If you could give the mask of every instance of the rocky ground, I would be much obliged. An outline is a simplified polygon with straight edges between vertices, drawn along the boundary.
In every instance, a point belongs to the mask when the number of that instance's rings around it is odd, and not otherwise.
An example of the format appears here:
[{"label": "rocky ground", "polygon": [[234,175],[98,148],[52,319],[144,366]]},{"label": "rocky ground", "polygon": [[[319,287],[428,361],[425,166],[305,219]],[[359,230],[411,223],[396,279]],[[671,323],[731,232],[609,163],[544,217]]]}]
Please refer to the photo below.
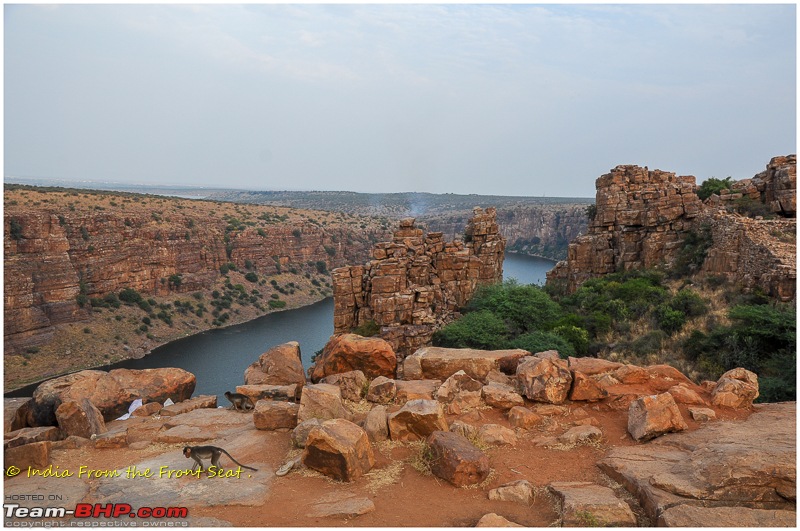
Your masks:
[{"label": "rocky ground", "polygon": [[[300,402],[259,400],[253,413],[216,408],[213,398],[194,398],[144,416],[106,422],[107,432],[93,439],[71,436],[64,440],[11,447],[20,434],[6,434],[6,465],[22,458],[22,448],[46,445],[49,449],[48,462],[60,471],[72,470],[74,477],[6,477],[5,495],[62,494],[59,504],[71,508],[77,503],[126,503],[135,507],[187,507],[190,526],[462,526],[519,524],[525,526],[667,525],[672,526],[794,526],[795,520],[796,458],[796,403],[750,405],[752,387],[747,375],[735,373],[717,383],[697,386],[666,365],[645,368],[574,360],[560,362],[524,356],[508,383],[516,384],[522,395],[504,388],[500,371],[489,372],[475,390],[467,373],[453,375],[433,386],[432,372],[453,369],[430,352],[418,362],[423,380],[403,381],[365,375],[358,401],[339,399],[354,392],[349,377],[341,376],[332,383],[306,384]],[[403,411],[430,406],[452,439],[462,438],[489,466],[475,482],[458,487],[433,458],[434,437],[415,437],[424,421],[403,421]],[[192,464],[180,451],[186,445],[208,445],[223,446],[241,463],[259,470],[243,470],[239,478],[159,477],[159,470],[185,470]],[[362,456],[334,471],[308,457],[316,451],[345,445],[341,430],[327,447],[318,443],[324,430],[333,434],[335,426],[351,426],[373,458]],[[545,403],[525,371],[543,366],[568,368],[573,382],[568,399],[557,399],[551,386],[560,380],[552,375],[540,380],[559,404]],[[267,365],[291,352],[291,343],[255,363],[241,392],[254,392],[254,373],[259,366],[268,377],[278,373]],[[509,358],[494,354],[477,363],[465,363],[463,355],[450,361],[480,378],[483,365]],[[647,401],[669,400],[668,423],[656,418]],[[76,477],[80,467],[98,471],[120,471],[121,477]],[[607,395],[587,399],[585,376]],[[637,425],[638,406],[648,410],[647,435]],[[150,468],[154,477],[125,477],[132,465],[140,472]],[[286,476],[275,475],[285,462],[300,459]],[[339,417],[309,431],[307,426],[325,419],[329,410]],[[276,397],[286,386],[263,384]],[[376,429],[370,420],[378,410],[383,420]],[[92,388],[109,387],[101,375]],[[221,458],[223,467],[235,467],[226,457]],[[350,474],[350,482],[331,478]]]}]

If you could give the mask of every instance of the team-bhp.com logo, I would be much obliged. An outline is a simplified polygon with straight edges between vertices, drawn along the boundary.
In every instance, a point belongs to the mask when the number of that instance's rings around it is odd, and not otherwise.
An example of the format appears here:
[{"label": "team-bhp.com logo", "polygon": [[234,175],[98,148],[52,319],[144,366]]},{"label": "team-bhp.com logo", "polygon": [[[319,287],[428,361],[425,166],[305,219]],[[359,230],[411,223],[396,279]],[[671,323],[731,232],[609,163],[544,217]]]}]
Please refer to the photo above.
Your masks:
[{"label": "team-bhp.com logo", "polygon": [[156,519],[179,518],[186,518],[188,514],[188,507],[144,507],[134,510],[132,506],[124,503],[116,504],[77,504],[74,510],[69,510],[63,507],[23,507],[18,504],[6,503],[4,507],[5,518],[64,518],[68,516],[75,518],[87,519],[108,518],[152,518]]}]

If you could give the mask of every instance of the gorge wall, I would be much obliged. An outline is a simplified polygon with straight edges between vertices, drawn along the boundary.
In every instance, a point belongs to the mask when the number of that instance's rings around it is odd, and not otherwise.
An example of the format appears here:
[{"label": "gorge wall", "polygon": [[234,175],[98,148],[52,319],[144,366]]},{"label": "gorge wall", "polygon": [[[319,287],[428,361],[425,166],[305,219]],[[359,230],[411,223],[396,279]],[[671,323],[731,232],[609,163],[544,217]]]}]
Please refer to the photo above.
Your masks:
[{"label": "gorge wall", "polygon": [[334,334],[346,333],[373,320],[380,329],[380,336],[391,344],[400,361],[419,347],[429,343],[434,332],[457,316],[457,309],[466,304],[480,285],[501,281],[505,239],[499,234],[495,208],[481,209],[476,207],[464,233],[464,241],[458,240],[446,242],[441,232],[424,233],[411,218],[402,220],[391,242],[376,243],[372,252],[372,260],[363,265],[340,268],[333,271],[334,307]]},{"label": "gorge wall", "polygon": [[329,213],[297,212],[269,207],[241,207],[211,202],[119,195],[14,190],[5,192],[4,233],[4,342],[7,354],[48,342],[56,326],[63,324],[90,320],[91,307],[78,305],[78,295],[100,298],[130,287],[147,296],[163,296],[210,289],[221,276],[220,268],[225,264],[233,263],[242,271],[251,270],[267,277],[291,268],[300,273],[327,269],[365,260],[374,242],[385,238],[388,233],[372,220],[348,216],[335,217]]},{"label": "gorge wall", "polygon": [[[700,269],[701,274],[723,276],[748,288],[759,287],[780,300],[791,300],[795,297],[796,259],[795,222],[796,156],[773,157],[765,171],[750,179],[739,181],[729,189],[713,195],[703,203],[696,194],[695,178],[636,166],[619,166],[596,180],[596,212],[586,235],[574,239],[569,246],[567,260],[560,262],[548,275],[548,283],[562,283],[567,291],[572,292],[588,279],[619,271],[672,265],[679,254],[689,233],[705,231],[709,236],[706,258]],[[778,219],[748,218],[736,212],[745,197],[766,207]]]}]

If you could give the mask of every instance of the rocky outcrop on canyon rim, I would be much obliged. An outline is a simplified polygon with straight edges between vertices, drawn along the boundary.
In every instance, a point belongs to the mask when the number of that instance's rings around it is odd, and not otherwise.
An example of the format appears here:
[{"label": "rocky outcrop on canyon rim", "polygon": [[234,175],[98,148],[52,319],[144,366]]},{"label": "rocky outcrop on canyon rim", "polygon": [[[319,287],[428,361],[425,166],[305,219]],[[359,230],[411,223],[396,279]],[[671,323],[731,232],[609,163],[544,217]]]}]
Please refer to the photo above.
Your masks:
[{"label": "rocky outcrop on canyon rim", "polygon": [[[576,238],[569,246],[567,260],[559,263],[548,275],[548,283],[561,283],[569,293],[591,278],[626,270],[672,265],[680,254],[687,236],[692,232],[708,239],[703,263],[699,270],[702,274],[722,276],[747,288],[759,287],[777,299],[785,301],[794,299],[796,278],[795,198],[796,192],[796,156],[773,157],[765,171],[752,178],[734,183],[731,190],[723,190],[702,203],[696,193],[695,178],[636,166],[619,166],[596,180],[596,210],[587,234]],[[744,199],[764,204],[777,219],[746,218],[732,210],[735,201]]]},{"label": "rocky outcrop on canyon rim", "polygon": [[495,208],[482,209],[476,207],[472,218],[466,228],[463,241],[444,242],[443,233],[427,233],[416,227],[413,219],[409,218],[401,221],[392,241],[375,244],[372,253],[373,259],[364,265],[346,267],[333,270],[334,290],[334,334],[342,334],[373,321],[380,329],[380,336],[392,346],[400,361],[419,347],[428,344],[434,332],[457,315],[457,310],[466,304],[480,285],[501,281],[505,239],[499,234]]}]

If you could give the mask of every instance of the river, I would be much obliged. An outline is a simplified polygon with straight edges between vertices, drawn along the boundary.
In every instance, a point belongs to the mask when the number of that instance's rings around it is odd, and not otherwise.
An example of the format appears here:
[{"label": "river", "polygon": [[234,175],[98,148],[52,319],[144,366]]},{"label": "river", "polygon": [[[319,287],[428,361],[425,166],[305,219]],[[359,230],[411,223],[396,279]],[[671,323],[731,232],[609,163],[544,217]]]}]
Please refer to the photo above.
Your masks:
[{"label": "river", "polygon": [[[197,378],[196,394],[215,394],[221,397],[225,391],[232,391],[243,382],[243,375],[246,368],[270,347],[290,341],[297,341],[300,345],[304,367],[308,367],[315,352],[323,348],[333,332],[333,299],[329,298],[317,303],[296,309],[273,313],[248,322],[221,329],[213,329],[180,339],[156,348],[148,355],[140,359],[131,359],[98,368],[104,370],[120,368],[138,369],[168,367],[178,367],[193,373]],[[546,272],[553,267],[554,261],[523,255],[506,253],[504,264],[504,279],[514,278],[522,284],[544,284]],[[36,384],[5,395],[8,396],[30,396]]]}]

